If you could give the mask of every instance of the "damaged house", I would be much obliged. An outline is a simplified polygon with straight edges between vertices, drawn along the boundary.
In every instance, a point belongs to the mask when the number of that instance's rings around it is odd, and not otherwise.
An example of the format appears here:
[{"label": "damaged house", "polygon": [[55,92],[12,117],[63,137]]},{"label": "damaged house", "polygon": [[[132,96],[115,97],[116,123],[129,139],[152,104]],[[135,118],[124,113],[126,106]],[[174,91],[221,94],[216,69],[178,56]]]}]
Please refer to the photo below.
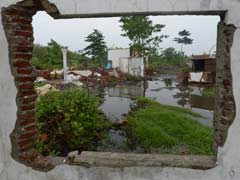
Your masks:
[{"label": "damaged house", "polygon": [[125,49],[121,48],[117,48],[115,49],[109,49],[108,52],[108,63],[112,65],[110,66],[113,68],[119,68],[121,72],[129,74],[133,76],[139,77],[143,77],[144,75],[144,58],[140,56],[136,55],[136,53],[134,53],[134,51],[128,48]]},{"label": "damaged house", "polygon": [[216,59],[214,55],[210,55],[206,54],[207,55],[193,55],[191,60],[192,62],[192,72],[189,73],[189,82],[192,83],[201,83],[214,84],[216,79],[215,77],[216,75]]}]

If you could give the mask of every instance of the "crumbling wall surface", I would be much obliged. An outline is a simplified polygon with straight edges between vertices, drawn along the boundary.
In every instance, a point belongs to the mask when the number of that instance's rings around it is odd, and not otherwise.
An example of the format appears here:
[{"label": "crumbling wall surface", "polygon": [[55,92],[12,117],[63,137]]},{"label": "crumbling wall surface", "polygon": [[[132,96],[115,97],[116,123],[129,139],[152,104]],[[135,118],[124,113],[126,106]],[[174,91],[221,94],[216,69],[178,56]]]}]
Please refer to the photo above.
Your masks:
[{"label": "crumbling wall surface", "polygon": [[[226,16],[225,23],[234,25],[237,29],[234,33],[233,44],[231,48],[231,64],[233,91],[236,108],[236,114],[234,122],[229,129],[227,138],[224,147],[219,149],[218,156],[217,166],[210,170],[205,171],[188,169],[174,168],[164,168],[136,167],[117,169],[119,168],[93,167],[87,168],[78,166],[60,165],[51,171],[46,173],[36,171],[19,163],[12,158],[11,153],[12,149],[11,146],[10,135],[14,128],[17,119],[16,114],[17,109],[16,102],[16,96],[17,90],[15,86],[13,76],[10,69],[8,43],[3,28],[2,21],[0,21],[0,113],[0,180],[79,180],[207,180],[240,180],[240,145],[239,141],[240,137],[240,83],[239,79],[240,75],[240,17],[239,13],[240,9],[240,0],[120,0],[90,0],[86,1],[74,0],[48,0],[57,6],[62,16],[69,17],[74,15],[83,16],[96,16],[120,14],[135,12],[141,13],[158,12],[169,12],[173,13],[190,14],[189,12],[194,12],[197,14],[204,14],[207,10],[208,13],[217,12],[220,10],[228,10]],[[0,11],[5,7],[16,4],[17,0],[0,0]],[[0,20],[2,18],[0,12]]]}]

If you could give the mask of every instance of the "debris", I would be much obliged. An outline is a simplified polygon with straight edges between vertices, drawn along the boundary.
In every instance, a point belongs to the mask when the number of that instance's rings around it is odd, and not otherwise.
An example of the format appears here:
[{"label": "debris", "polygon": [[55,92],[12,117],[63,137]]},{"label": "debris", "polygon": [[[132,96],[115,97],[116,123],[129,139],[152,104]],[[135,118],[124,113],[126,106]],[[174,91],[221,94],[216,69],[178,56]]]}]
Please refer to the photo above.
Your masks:
[{"label": "debris", "polygon": [[201,82],[202,80],[203,72],[196,72],[198,73],[191,72],[189,75],[189,82]]},{"label": "debris", "polygon": [[103,76],[99,73],[95,72],[94,75],[95,76],[100,77]]},{"label": "debris", "polygon": [[110,70],[108,69],[112,68],[112,61],[108,61],[108,62],[105,67],[105,69]]},{"label": "debris", "polygon": [[47,82],[47,80],[45,78],[41,77],[37,77],[37,79],[33,82],[36,83]]},{"label": "debris", "polygon": [[47,84],[41,87],[36,88],[36,90],[38,94],[38,95],[42,96],[46,95],[49,91],[58,91],[56,88],[49,84]]},{"label": "debris", "polygon": [[45,79],[50,80],[51,79],[50,72],[49,70],[36,70],[38,78],[39,77],[41,77]]},{"label": "debris", "polygon": [[67,77],[67,81],[69,82],[78,81],[80,80],[80,75],[76,75],[78,76],[71,74],[70,73]]},{"label": "debris", "polygon": [[78,151],[74,151],[67,154],[69,155],[67,156],[70,161],[73,161],[74,160],[77,155],[78,157],[79,152],[78,154]]},{"label": "debris", "polygon": [[113,69],[113,76],[117,78],[119,78],[119,77],[118,73],[116,69]]},{"label": "debris", "polygon": [[118,128],[126,126],[128,123],[127,119],[122,119],[124,120],[120,120],[113,122],[113,126],[115,127],[119,127]]},{"label": "debris", "polygon": [[73,82],[75,81],[71,82],[71,84],[76,85],[74,86],[82,87],[83,85],[84,84],[78,81]]},{"label": "debris", "polygon": [[54,79],[63,79],[63,69],[61,70],[53,70],[50,74],[51,78]]},{"label": "debris", "polygon": [[70,71],[68,72],[76,75],[80,75],[82,78],[82,76],[85,77],[90,77],[88,76],[92,75],[92,71],[88,70],[80,71],[75,71],[77,70],[74,71]]},{"label": "debris", "polygon": [[187,72],[182,72],[178,74],[177,75],[176,80],[179,84],[184,83],[188,83],[189,75],[189,73]]}]

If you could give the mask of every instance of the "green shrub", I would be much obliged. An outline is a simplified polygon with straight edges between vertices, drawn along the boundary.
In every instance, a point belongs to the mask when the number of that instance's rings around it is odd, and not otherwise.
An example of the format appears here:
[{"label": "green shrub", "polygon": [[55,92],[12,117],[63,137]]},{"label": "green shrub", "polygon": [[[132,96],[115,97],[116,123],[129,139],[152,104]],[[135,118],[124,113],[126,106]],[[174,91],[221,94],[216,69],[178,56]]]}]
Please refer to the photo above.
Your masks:
[{"label": "green shrub", "polygon": [[104,137],[104,132],[107,126],[107,122],[105,117],[102,112],[98,108],[100,103],[100,99],[96,97],[90,95],[86,92],[82,90],[76,89],[68,89],[63,91],[57,92],[50,92],[45,96],[41,97],[37,105],[37,110],[36,114],[38,121],[39,134],[36,146],[37,150],[44,155],[57,154],[64,156],[70,151],[77,150],[81,151],[84,150],[95,150],[96,144],[100,139]]}]

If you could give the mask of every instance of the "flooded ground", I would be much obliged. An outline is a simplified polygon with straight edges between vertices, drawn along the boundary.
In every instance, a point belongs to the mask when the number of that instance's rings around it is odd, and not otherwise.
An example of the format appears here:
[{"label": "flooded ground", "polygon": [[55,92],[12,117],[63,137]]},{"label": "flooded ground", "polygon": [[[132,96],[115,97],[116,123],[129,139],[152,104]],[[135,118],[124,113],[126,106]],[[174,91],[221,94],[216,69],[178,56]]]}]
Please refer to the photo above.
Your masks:
[{"label": "flooded ground", "polygon": [[207,126],[212,127],[213,121],[214,97],[207,97],[202,95],[203,87],[191,86],[181,86],[177,85],[176,81],[174,76],[160,76],[162,77],[153,78],[146,81],[136,82],[126,82],[107,87],[103,90],[104,98],[104,102],[100,107],[107,116],[113,121],[121,120],[130,111],[130,107],[133,102],[134,98],[141,96],[151,98],[162,104],[183,107],[188,108],[202,115],[204,117],[197,119],[200,123]]},{"label": "flooded ground", "polygon": [[[178,85],[175,79],[175,76],[169,75],[170,76],[164,75],[156,78],[152,78],[146,81],[136,82],[122,82],[105,88],[100,90],[94,89],[96,94],[96,91],[104,96],[104,101],[100,108],[107,116],[112,122],[116,122],[122,120],[124,120],[126,116],[131,109],[131,105],[134,103],[134,99],[141,96],[151,98],[162,104],[183,107],[188,108],[195,112],[199,113],[203,118],[194,118],[202,124],[209,127],[213,126],[214,101],[214,97],[206,96],[203,95],[204,87]],[[98,151],[129,152],[124,146],[125,136],[125,132],[118,129],[111,129],[109,132],[109,138],[103,141],[101,145],[98,147]],[[134,149],[136,150],[131,150],[131,152],[143,152],[142,149]]]}]

